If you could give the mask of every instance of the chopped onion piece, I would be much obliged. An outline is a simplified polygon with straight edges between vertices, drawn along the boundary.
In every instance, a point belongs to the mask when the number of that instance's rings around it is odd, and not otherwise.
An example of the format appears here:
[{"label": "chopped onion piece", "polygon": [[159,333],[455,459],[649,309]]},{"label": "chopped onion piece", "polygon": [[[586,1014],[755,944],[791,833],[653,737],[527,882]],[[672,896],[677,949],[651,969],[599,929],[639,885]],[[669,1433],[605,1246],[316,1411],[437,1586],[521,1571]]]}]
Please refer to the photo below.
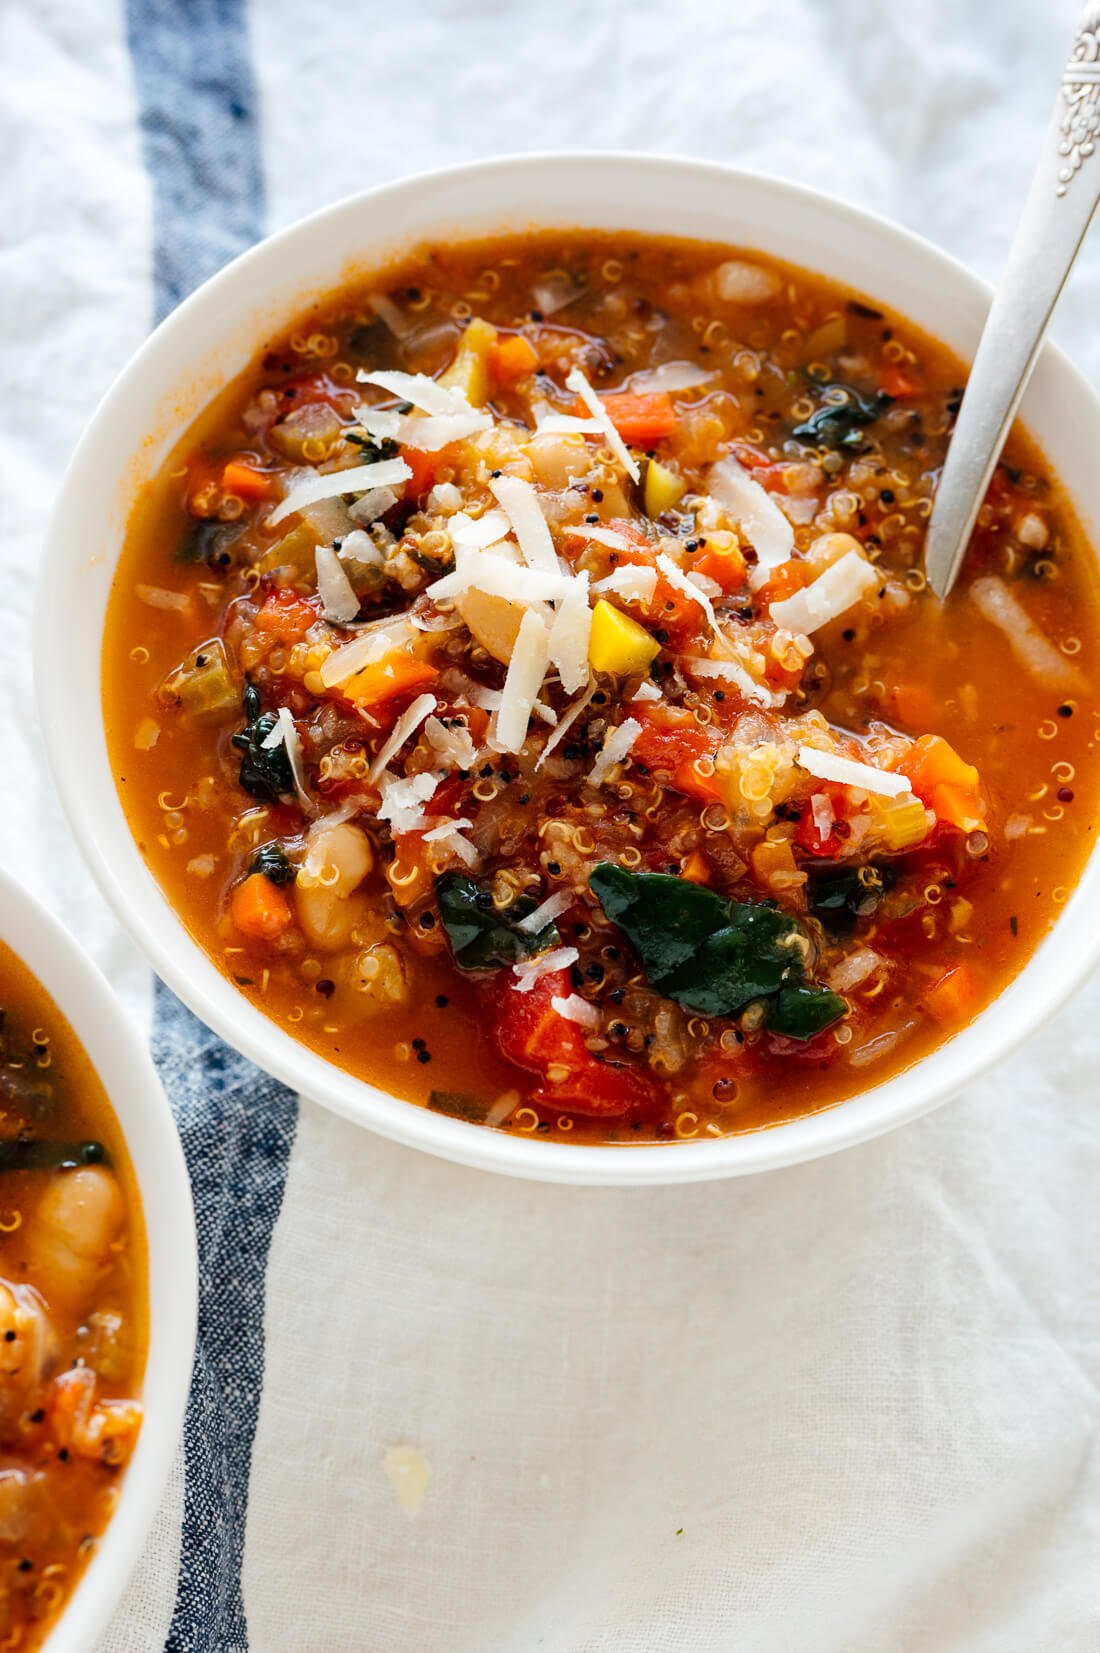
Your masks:
[{"label": "chopped onion piece", "polygon": [[581,369],[575,366],[566,378],[566,386],[578,395],[602,430],[610,447],[633,481],[637,482],[641,479],[639,469],[603,404]]},{"label": "chopped onion piece", "polygon": [[710,384],[716,376],[713,370],[699,364],[686,361],[669,361],[652,368],[633,373],[627,382],[631,394],[673,393]]},{"label": "chopped onion piece", "polygon": [[389,329],[398,340],[405,340],[414,329],[415,325],[388,296],[381,294],[372,294],[367,301],[370,307]]},{"label": "chopped onion piece", "polygon": [[403,483],[413,475],[407,464],[400,458],[376,462],[327,473],[312,473],[293,484],[285,497],[266,518],[267,526],[274,526],[286,517],[317,501]]},{"label": "chopped onion piece", "polygon": [[634,718],[627,718],[610,732],[587,777],[587,785],[600,786],[614,767],[627,756],[642,731],[642,725]]},{"label": "chopped onion piece", "polygon": [[538,496],[532,484],[518,477],[503,475],[490,481],[489,487],[511,523],[522,554],[527,565],[554,574],[560,573],[559,563],[549,529],[539,504]]},{"label": "chopped onion piece", "polygon": [[842,993],[849,991],[871,976],[884,962],[882,956],[870,948],[864,947],[857,949],[840,960],[827,976],[827,985],[834,991]]},{"label": "chopped onion piece", "polygon": [[530,716],[545,674],[548,658],[548,629],[538,615],[529,610],[524,613],[508,667],[502,693],[502,703],[496,715],[495,739],[502,750],[518,753],[526,740]]},{"label": "chopped onion piece", "polygon": [[531,290],[537,308],[544,317],[552,315],[584,295],[587,289],[579,286],[563,271],[550,273],[540,281],[534,284]]},{"label": "chopped onion piece", "polygon": [[142,602],[153,608],[165,611],[187,612],[191,606],[191,600],[188,594],[145,584],[139,583],[135,585],[135,593]]},{"label": "chopped onion piece", "polygon": [[543,415],[537,420],[535,436],[566,434],[575,434],[585,436],[603,434],[605,429],[601,423],[593,419],[584,419],[576,416],[551,412]]},{"label": "chopped onion piece", "polygon": [[730,455],[714,464],[708,473],[707,490],[737,524],[756,552],[757,565],[749,574],[749,583],[754,589],[765,582],[769,572],[789,559],[794,549],[794,536],[791,524],[770,494]]},{"label": "chopped onion piece", "polygon": [[336,552],[331,546],[318,545],[315,550],[315,561],[317,589],[324,618],[337,624],[344,624],[355,619],[359,611],[360,601]]},{"label": "chopped onion piece", "polygon": [[516,928],[524,933],[536,934],[553,921],[573,904],[574,898],[571,892],[566,890],[559,890],[549,896],[528,915],[517,923]]},{"label": "chopped onion piece", "polygon": [[854,787],[882,796],[895,797],[911,791],[911,784],[907,777],[882,770],[870,765],[807,746],[800,746],[795,759],[805,771],[819,778]]},{"label": "chopped onion piece", "polygon": [[1041,683],[1062,692],[1081,685],[1080,673],[1037,628],[1007,584],[996,575],[986,575],[972,581],[968,594],[983,617],[1002,632],[1017,660]]},{"label": "chopped onion piece", "polygon": [[842,616],[876,587],[881,577],[870,563],[856,550],[847,552],[810,584],[788,598],[772,602],[769,610],[770,616],[776,624],[795,634],[809,635],[824,625]]},{"label": "chopped onion piece", "polygon": [[563,947],[551,950],[533,959],[520,961],[512,966],[516,980],[511,984],[514,991],[525,993],[531,991],[539,978],[544,975],[566,969],[578,961],[579,953],[575,947]]},{"label": "chopped onion piece", "polygon": [[437,703],[435,696],[427,692],[416,698],[398,718],[389,736],[374,758],[368,773],[368,780],[374,784],[391,759],[430,714],[435,710]]},{"label": "chopped onion piece", "polygon": [[564,1019],[589,1028],[598,1027],[600,1020],[599,1013],[595,1006],[574,992],[566,997],[552,995],[551,1004],[554,1011]]},{"label": "chopped onion piece", "polygon": [[[348,507],[348,513],[356,523],[368,525],[387,513],[398,501],[398,496],[390,487],[377,487],[370,490]],[[346,548],[346,543],[341,549],[342,553]],[[379,554],[379,561],[383,560]]]}]

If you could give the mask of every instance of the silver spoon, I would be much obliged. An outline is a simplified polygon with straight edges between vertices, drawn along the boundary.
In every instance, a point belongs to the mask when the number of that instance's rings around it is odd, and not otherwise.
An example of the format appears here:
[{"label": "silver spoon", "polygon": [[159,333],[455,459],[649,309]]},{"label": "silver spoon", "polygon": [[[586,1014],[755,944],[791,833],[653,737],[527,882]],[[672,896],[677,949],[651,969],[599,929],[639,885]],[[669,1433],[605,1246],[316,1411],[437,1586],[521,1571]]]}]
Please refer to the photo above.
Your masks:
[{"label": "silver spoon", "polygon": [[1082,244],[1100,195],[1100,160],[1086,168],[1100,140],[1100,3],[1089,3],[1062,77],[1060,93],[1003,275],[984,326],[938,487],[926,537],[925,574],[934,592],[945,599],[956,580],[987,489],[1047,331],[1052,313]]}]

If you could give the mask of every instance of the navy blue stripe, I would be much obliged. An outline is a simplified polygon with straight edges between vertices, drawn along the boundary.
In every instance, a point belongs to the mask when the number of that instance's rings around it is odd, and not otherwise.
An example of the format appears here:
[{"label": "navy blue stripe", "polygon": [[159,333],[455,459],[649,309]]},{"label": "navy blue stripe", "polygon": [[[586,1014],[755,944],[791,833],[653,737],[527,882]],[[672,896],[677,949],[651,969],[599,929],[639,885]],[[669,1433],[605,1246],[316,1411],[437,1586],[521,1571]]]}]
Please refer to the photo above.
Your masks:
[{"label": "navy blue stripe", "polygon": [[127,0],[127,19],[146,164],[153,188],[155,314],[158,322],[196,286],[264,234],[265,198],[258,138],[258,99],[249,50],[245,0]]},{"label": "navy blue stripe", "polygon": [[[152,1050],[180,1128],[195,1196],[200,1262],[199,1340],[185,1429],[185,1498],[180,1569],[173,1619],[166,1646],[170,1653],[248,1653],[248,1636],[240,1584],[250,1463],[263,1379],[263,1321],[266,1266],[272,1230],[280,1209],[297,1118],[296,1097],[221,1043],[158,982]],[[127,0],[128,28],[154,212],[154,295],[157,320],[167,314],[186,294],[263,233],[264,204],[257,121],[257,95],[249,55],[244,0]]]},{"label": "navy blue stripe", "polygon": [[263,1378],[265,1271],[271,1235],[281,1204],[297,1117],[294,1093],[241,1058],[201,1023],[158,980],[152,1051],[181,1130],[195,1198],[200,1266],[198,1349],[185,1426],[186,1476],[182,1551],[175,1612],[167,1647],[173,1653],[244,1653],[248,1646],[240,1579],[247,1509],[249,1468]]}]

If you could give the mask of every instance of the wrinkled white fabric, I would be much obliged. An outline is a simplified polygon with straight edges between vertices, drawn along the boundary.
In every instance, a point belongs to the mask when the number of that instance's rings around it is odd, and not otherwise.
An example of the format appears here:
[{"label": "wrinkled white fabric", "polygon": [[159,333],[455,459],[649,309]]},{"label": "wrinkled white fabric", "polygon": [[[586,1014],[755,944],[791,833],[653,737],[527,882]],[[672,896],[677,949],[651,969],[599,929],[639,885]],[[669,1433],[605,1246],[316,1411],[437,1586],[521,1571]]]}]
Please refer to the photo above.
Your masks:
[{"label": "wrinkled white fabric", "polygon": [[[615,1193],[520,1185],[444,1165],[372,1138],[305,1102],[268,1273],[266,1382],[254,1455],[243,1585],[252,1645],[266,1653],[528,1653],[728,1650],[732,1653],[1015,1653],[1100,1647],[1100,1472],[1094,1443],[1100,1373],[1100,987],[1094,981],[1045,1033],[965,1097],[893,1137],[814,1165],[723,1186]],[[892,8],[872,0],[561,4],[552,10],[428,0],[418,7],[334,7],[317,0],[262,0],[252,13],[273,227],[363,184],[490,151],[581,145],[678,151],[749,164],[823,186],[911,225],[994,278],[1004,255],[1075,19],[1073,0],[966,7],[933,0]],[[148,324],[149,201],[136,136],[122,21],[113,0],[9,0],[0,15],[3,301],[0,540],[10,627],[0,664],[6,779],[0,853],[58,910],[143,1016],[147,977],[92,888],[63,825],[42,763],[29,688],[29,583],[53,489],[81,424]],[[158,1647],[172,1607],[179,1481],[108,1647]],[[1100,336],[1092,324],[1100,242],[1093,240],[1061,308],[1055,331],[1093,378],[1100,377]],[[381,1469],[386,1447],[413,1444],[432,1464],[420,1515],[406,1517]]]}]

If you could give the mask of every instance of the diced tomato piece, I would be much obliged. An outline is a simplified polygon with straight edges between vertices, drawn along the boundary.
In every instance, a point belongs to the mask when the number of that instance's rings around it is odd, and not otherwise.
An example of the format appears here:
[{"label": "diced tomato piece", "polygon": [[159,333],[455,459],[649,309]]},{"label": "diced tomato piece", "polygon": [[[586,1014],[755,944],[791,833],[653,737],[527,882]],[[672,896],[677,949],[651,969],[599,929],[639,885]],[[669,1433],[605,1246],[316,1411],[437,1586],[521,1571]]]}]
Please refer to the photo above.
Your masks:
[{"label": "diced tomato piece", "polygon": [[774,602],[784,600],[806,586],[810,578],[809,571],[804,564],[792,559],[776,568],[765,585],[760,588],[756,595],[757,602],[763,606],[768,606]]},{"label": "diced tomato piece", "polygon": [[255,622],[258,629],[286,642],[299,640],[318,619],[318,611],[312,602],[302,597],[289,588],[278,588],[269,594],[258,614]]},{"label": "diced tomato piece", "polygon": [[672,787],[684,794],[705,801],[721,801],[721,792],[715,778],[699,771],[696,760],[710,757],[716,749],[720,738],[717,730],[701,727],[690,714],[671,707],[650,708],[633,705],[630,713],[641,725],[641,731],[631,749],[631,757],[648,769],[668,772]]},{"label": "diced tomato piece", "polygon": [[839,852],[842,840],[835,830],[835,820],[842,818],[839,806],[839,791],[834,794],[830,788],[826,787],[818,790],[831,798],[834,808],[834,826],[826,835],[822,834],[813,812],[812,801],[808,800],[803,804],[796,837],[799,846],[815,857],[832,858]]},{"label": "diced tomato piece", "polygon": [[222,475],[222,486],[225,491],[245,501],[253,502],[266,498],[270,488],[270,477],[245,460],[231,460],[225,465]]},{"label": "diced tomato piece", "polygon": [[740,549],[735,546],[725,549],[708,545],[700,554],[692,558],[688,566],[690,571],[699,573],[716,582],[725,594],[741,589],[745,582],[745,561]]},{"label": "diced tomato piece", "polygon": [[560,1016],[552,1007],[553,996],[566,997],[572,990],[567,971],[561,970],[540,976],[529,992],[521,993],[507,985],[500,994],[500,1014],[497,1030],[499,1048],[506,1058],[517,1066],[543,1074],[552,1063],[567,1064],[590,1058],[580,1026]]},{"label": "diced tomato piece", "polygon": [[[636,606],[647,625],[664,629],[674,641],[680,642],[697,633],[706,624],[704,612],[697,602],[667,579],[658,569],[653,598]],[[628,549],[615,549],[611,559],[614,566],[628,565],[656,567],[657,548],[630,520],[614,519],[607,525],[629,542]]]},{"label": "diced tomato piece", "polygon": [[345,412],[354,394],[348,387],[339,385],[322,372],[299,374],[273,387],[279,395],[279,405],[275,416],[281,418],[294,409],[311,403],[326,402],[338,412]]},{"label": "diced tomato piece", "polygon": [[553,1010],[553,997],[567,997],[572,990],[566,970],[540,976],[528,993],[519,993],[507,985],[499,993],[498,1045],[503,1055],[521,1069],[538,1074],[544,1080],[532,1098],[535,1103],[550,1109],[593,1116],[614,1117],[635,1109],[649,1108],[659,1101],[659,1092],[649,1077],[632,1067],[598,1060],[586,1047],[583,1029]]},{"label": "diced tomato piece", "polygon": [[[670,397],[665,393],[642,394],[622,393],[611,393],[600,396],[601,401],[617,431],[625,443],[644,448],[653,446],[668,437],[676,427],[677,417]],[[589,417],[589,411],[581,399],[577,397],[573,410],[582,417]]]},{"label": "diced tomato piece", "polygon": [[891,362],[886,365],[880,376],[880,387],[883,392],[895,400],[904,400],[914,395],[919,387],[916,380],[899,364]]},{"label": "diced tomato piece", "polygon": [[405,484],[406,499],[417,501],[431,489],[438,470],[444,461],[442,451],[430,452],[404,447],[400,455],[412,472],[411,478]]},{"label": "diced tomato piece", "polygon": [[533,372],[539,364],[539,356],[531,342],[520,334],[500,335],[490,351],[490,370],[495,381],[502,386],[511,386],[519,379]]}]

